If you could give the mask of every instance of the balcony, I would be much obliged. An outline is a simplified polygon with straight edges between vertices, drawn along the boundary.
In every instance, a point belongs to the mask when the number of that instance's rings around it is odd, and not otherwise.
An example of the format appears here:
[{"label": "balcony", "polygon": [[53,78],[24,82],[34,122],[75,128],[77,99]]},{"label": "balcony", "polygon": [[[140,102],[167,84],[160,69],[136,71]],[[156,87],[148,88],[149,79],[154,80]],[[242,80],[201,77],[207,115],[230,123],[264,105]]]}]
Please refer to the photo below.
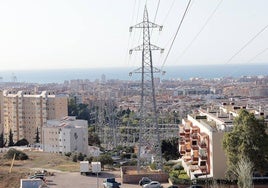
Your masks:
[{"label": "balcony", "polygon": [[184,132],[180,132],[179,135],[181,136],[185,136],[185,133]]},{"label": "balcony", "polygon": [[192,139],[198,139],[198,137],[197,133],[195,133],[191,135]]},{"label": "balcony", "polygon": [[190,147],[194,150],[199,150],[199,146],[197,145],[193,145]]},{"label": "balcony", "polygon": [[185,141],[184,140],[180,140],[179,143],[180,145],[184,145],[185,143]]},{"label": "balcony", "polygon": [[201,155],[199,154],[200,161],[201,160],[207,160],[207,155]]},{"label": "balcony", "polygon": [[200,143],[199,141],[199,147],[202,148],[207,148],[207,144],[205,142],[201,141]]},{"label": "balcony", "polygon": [[190,129],[188,128],[184,128],[184,130],[186,133],[190,133]]}]

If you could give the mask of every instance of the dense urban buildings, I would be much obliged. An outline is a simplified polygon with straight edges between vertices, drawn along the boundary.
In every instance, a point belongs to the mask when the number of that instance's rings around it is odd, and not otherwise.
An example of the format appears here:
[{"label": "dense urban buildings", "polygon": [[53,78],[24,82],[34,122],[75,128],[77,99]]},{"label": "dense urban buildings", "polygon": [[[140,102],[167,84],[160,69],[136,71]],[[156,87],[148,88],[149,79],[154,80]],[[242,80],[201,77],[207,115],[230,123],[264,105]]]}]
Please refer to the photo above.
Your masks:
[{"label": "dense urban buildings", "polygon": [[[138,140],[138,119],[136,114],[140,106],[140,81],[109,80],[103,76],[101,80],[73,80],[62,83],[39,84],[15,83],[0,83],[2,91],[0,97],[0,111],[1,129],[4,134],[5,142],[9,142],[10,130],[13,135],[14,142],[24,138],[32,144],[36,143],[36,137],[38,132],[41,145],[44,151],[61,153],[72,152],[79,152],[95,156],[99,155],[99,149],[94,147],[87,148],[88,142],[87,135],[88,131],[87,124],[93,125],[105,149],[112,149],[119,145],[134,146]],[[226,157],[221,145],[224,133],[232,130],[233,120],[240,109],[245,109],[264,119],[266,126],[268,121],[268,76],[253,76],[252,77],[207,79],[199,78],[193,78],[189,80],[164,80],[158,79],[155,83],[159,128],[161,139],[175,138],[179,139],[179,151],[182,156],[183,165],[190,178],[203,177],[213,177],[218,178],[223,177],[226,169]],[[87,105],[89,117],[89,121],[81,122],[73,117],[68,117],[67,101],[73,101],[75,105]],[[121,119],[116,118],[116,113],[126,113]]]}]

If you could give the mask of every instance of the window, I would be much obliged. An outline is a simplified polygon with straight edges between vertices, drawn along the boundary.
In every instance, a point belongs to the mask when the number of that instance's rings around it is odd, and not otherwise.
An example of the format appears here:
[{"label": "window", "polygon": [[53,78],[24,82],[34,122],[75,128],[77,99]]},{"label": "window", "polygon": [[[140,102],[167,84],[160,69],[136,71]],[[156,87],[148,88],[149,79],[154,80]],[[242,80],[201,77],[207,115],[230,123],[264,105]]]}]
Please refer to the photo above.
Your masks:
[{"label": "window", "polygon": [[206,161],[201,161],[200,164],[200,166],[206,166]]}]

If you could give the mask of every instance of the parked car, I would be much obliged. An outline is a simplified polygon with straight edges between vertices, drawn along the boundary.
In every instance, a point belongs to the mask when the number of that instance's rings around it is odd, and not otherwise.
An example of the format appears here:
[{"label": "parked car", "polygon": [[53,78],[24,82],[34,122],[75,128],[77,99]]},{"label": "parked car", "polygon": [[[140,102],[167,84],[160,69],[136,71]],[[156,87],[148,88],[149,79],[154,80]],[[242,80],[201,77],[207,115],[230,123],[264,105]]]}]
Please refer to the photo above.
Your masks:
[{"label": "parked car", "polygon": [[142,186],[144,188],[163,188],[163,186],[157,181],[151,181],[151,182]]},{"label": "parked car", "polygon": [[192,185],[188,188],[203,188],[203,186],[199,185]]},{"label": "parked car", "polygon": [[142,186],[142,185],[150,183],[152,180],[150,178],[146,177],[141,177],[143,178],[139,181],[139,185]]},{"label": "parked car", "polygon": [[172,185],[167,188],[178,188],[180,187],[176,185]]},{"label": "parked car", "polygon": [[103,184],[104,188],[120,188],[121,183],[119,183],[115,181],[115,178],[106,178],[103,182]]}]

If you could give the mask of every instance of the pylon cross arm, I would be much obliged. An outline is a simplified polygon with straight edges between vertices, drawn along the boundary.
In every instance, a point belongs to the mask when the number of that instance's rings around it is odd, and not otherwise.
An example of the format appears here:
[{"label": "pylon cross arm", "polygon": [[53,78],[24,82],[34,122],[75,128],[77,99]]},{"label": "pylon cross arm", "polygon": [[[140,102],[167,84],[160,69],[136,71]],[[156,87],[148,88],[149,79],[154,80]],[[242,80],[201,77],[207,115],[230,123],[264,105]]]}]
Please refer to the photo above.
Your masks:
[{"label": "pylon cross arm", "polygon": [[141,51],[145,49],[146,47],[146,46],[150,48],[150,50],[160,50],[161,52],[161,54],[164,50],[164,49],[152,44],[149,45],[151,46],[146,45],[142,45],[144,44],[140,45],[129,50],[129,54],[132,54],[132,51]]},{"label": "pylon cross arm", "polygon": [[135,25],[130,27],[129,30],[131,32],[133,28],[159,28],[160,32],[162,30],[163,26],[161,26],[152,22],[146,21],[142,21],[144,22],[141,22]]}]

